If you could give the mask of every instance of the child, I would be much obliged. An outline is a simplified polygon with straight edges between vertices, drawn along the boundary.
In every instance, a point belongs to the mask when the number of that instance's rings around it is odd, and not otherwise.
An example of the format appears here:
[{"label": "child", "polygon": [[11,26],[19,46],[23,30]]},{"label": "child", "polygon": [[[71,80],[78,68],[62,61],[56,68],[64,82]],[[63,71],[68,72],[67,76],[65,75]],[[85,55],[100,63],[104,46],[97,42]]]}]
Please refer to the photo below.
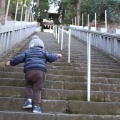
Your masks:
[{"label": "child", "polygon": [[[14,66],[20,63],[23,63],[24,61],[24,71],[25,75],[26,85],[25,91],[27,100],[24,105],[23,108],[33,108],[33,113],[41,113],[40,104],[41,98],[41,94],[44,82],[46,78],[47,65],[46,63],[49,62],[53,62],[57,60],[57,59],[62,57],[62,55],[60,54],[55,54],[57,53],[50,54],[46,51],[44,49],[44,44],[42,40],[41,41],[37,35],[35,35],[32,37],[32,41],[29,44],[29,49],[20,54],[16,56],[10,60],[6,62],[6,66]],[[33,101],[33,105],[32,103]]]}]

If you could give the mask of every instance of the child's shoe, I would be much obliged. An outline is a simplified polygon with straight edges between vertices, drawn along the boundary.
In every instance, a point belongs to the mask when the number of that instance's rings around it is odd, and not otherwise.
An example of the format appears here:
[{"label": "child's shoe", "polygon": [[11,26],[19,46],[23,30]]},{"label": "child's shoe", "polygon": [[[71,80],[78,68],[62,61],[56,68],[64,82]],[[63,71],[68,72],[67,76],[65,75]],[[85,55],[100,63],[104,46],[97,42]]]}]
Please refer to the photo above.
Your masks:
[{"label": "child's shoe", "polygon": [[41,110],[39,106],[34,106],[33,111],[33,113],[41,113]]},{"label": "child's shoe", "polygon": [[24,105],[23,108],[32,108],[32,100],[31,99],[27,99],[27,100]]}]

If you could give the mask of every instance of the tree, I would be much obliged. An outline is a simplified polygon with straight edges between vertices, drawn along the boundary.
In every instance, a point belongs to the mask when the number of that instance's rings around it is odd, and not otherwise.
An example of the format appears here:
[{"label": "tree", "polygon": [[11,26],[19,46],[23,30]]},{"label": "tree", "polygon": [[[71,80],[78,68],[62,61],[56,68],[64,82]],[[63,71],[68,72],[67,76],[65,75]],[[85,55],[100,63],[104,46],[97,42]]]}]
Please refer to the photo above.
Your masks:
[{"label": "tree", "polygon": [[76,8],[75,5],[72,4],[72,0],[61,0],[60,11],[61,18],[60,18],[63,24],[71,23],[71,19],[75,16],[76,12]]},{"label": "tree", "polygon": [[[40,0],[39,4],[35,4],[32,8],[32,12],[35,13],[35,17],[38,22],[42,22],[44,20],[42,19],[47,19],[48,17],[48,12],[47,14],[48,8],[48,0]],[[35,3],[37,2],[35,1],[34,1]]]},{"label": "tree", "polygon": [[120,8],[120,1],[118,0],[81,0],[81,4],[80,7],[81,13],[84,13],[85,15],[90,14],[90,21],[94,20],[94,16],[95,12],[97,13],[97,17],[98,21],[104,21],[105,17],[105,10],[107,10],[107,16],[108,22],[111,22],[118,21],[120,17],[119,18],[120,14],[119,16]]},{"label": "tree", "polygon": [[[21,12],[22,6],[24,3],[24,10],[28,9],[29,7],[30,9],[31,4],[31,0],[11,0],[10,3],[9,14],[8,14],[13,20],[15,17],[16,5],[18,1],[19,3],[18,9],[17,20],[20,20]],[[6,7],[7,9],[7,4],[8,0],[6,0]],[[20,3],[21,3],[21,4],[20,5]]]},{"label": "tree", "polygon": [[83,12],[85,19],[87,24],[87,17],[89,13],[90,19],[90,21],[94,20],[95,14],[96,12],[97,14],[97,20],[100,21],[104,21],[105,17],[105,10],[107,10],[108,23],[109,22],[114,22],[114,21],[118,22],[119,21],[120,23],[120,0],[61,0],[60,8],[59,11],[62,21],[62,23],[71,23],[71,19],[75,17],[75,16],[79,16],[79,15],[81,16]]},{"label": "tree", "polygon": [[[39,5],[34,4],[34,5],[32,8],[33,13],[35,13],[35,17],[37,21],[41,23],[42,26],[42,24],[43,19],[48,19],[50,13],[48,13],[48,9],[49,10],[51,6],[58,7],[60,4],[60,0],[40,0]],[[58,19],[58,15],[59,13],[55,15],[53,12],[54,16],[53,14],[54,17],[52,18],[55,24],[56,22],[58,24],[59,23]],[[38,2],[35,0],[34,0],[34,3]]]},{"label": "tree", "polygon": [[75,1],[71,0],[61,0],[60,11],[59,9],[60,13],[60,16],[62,16],[61,19],[62,19],[62,23],[65,24],[70,24],[72,22],[72,18],[76,17],[74,16],[79,16],[80,12],[79,7],[81,0],[73,0]]}]

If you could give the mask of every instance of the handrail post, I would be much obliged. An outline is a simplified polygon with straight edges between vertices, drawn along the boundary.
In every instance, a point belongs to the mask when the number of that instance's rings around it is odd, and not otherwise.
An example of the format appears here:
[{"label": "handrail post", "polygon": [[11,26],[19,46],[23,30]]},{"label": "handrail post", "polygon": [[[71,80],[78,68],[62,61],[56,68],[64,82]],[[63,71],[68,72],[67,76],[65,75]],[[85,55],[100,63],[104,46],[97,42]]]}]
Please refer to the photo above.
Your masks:
[{"label": "handrail post", "polygon": [[56,33],[56,40],[57,38],[57,24],[56,26],[56,30],[55,28],[56,32],[55,35]]},{"label": "handrail post", "polygon": [[58,45],[59,43],[60,39],[59,35],[60,37],[60,28],[58,26]]},{"label": "handrail post", "polygon": [[53,27],[53,34],[55,38],[55,24]]},{"label": "handrail post", "polygon": [[89,34],[88,32],[87,34],[87,101],[90,101],[90,88],[91,90],[90,86],[91,88],[91,33]]},{"label": "handrail post", "polygon": [[68,44],[68,63],[70,63],[70,52],[71,40],[71,29],[69,27],[69,31]]},{"label": "handrail post", "polygon": [[61,45],[61,51],[63,48],[63,32],[64,28],[62,26],[62,34]]}]

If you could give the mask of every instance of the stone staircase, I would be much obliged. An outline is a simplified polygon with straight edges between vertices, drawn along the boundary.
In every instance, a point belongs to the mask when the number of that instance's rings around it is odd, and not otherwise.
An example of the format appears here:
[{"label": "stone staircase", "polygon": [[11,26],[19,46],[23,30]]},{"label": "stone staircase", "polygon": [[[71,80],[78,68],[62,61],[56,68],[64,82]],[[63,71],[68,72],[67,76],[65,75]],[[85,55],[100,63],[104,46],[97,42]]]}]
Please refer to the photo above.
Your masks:
[{"label": "stone staircase", "polygon": [[41,104],[42,114],[32,114],[32,110],[26,109],[28,110],[22,108],[25,101],[24,89],[25,83],[23,69],[23,64],[20,64],[14,67],[10,67],[4,68],[4,61],[7,61],[11,57],[23,51],[28,48],[28,44],[31,36],[28,38],[17,47],[14,50],[1,60],[0,65],[0,120],[120,120],[120,102],[119,104],[120,98],[120,64],[106,55],[102,53],[95,49],[92,49],[91,64],[92,75],[91,82],[91,102],[87,102],[87,91],[86,93],[87,85],[86,74],[87,68],[87,49],[85,44],[79,40],[72,38],[71,45],[71,62],[69,65],[67,62],[67,35],[64,41],[63,51],[60,51],[60,45],[57,44],[57,40],[55,40],[52,34],[48,33],[35,33],[43,40],[46,48],[50,53],[56,52],[57,53],[62,53],[63,57],[57,61],[53,63],[48,63],[47,80],[46,80],[42,94],[42,100]]}]

